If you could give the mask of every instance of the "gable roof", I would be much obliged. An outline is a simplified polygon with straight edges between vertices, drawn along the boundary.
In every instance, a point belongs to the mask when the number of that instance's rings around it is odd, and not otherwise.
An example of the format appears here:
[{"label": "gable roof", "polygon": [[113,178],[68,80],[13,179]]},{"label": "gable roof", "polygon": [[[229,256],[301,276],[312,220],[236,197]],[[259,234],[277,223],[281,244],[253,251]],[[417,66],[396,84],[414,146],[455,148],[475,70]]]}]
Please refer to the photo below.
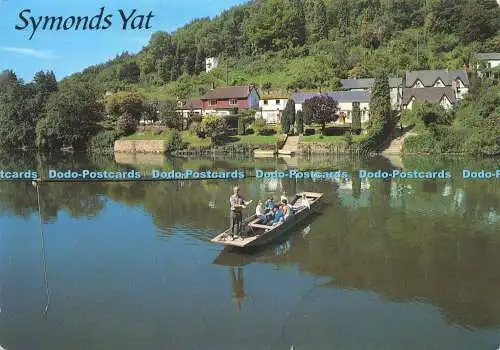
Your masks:
[{"label": "gable roof", "polygon": [[410,99],[415,98],[415,101],[422,102],[439,103],[445,95],[452,104],[456,103],[456,97],[454,92],[452,88],[448,87],[431,87],[429,88],[405,88],[403,92],[403,105],[406,105],[412,100]]},{"label": "gable roof", "polygon": [[[368,89],[374,86],[375,79],[371,78],[363,78],[361,79],[344,79],[340,81],[342,88],[347,89]],[[396,78],[398,77],[394,78],[389,78],[389,84],[390,88],[395,88],[399,87],[402,83],[402,78]]]},{"label": "gable roof", "polygon": [[254,89],[254,87],[250,85],[245,85],[243,86],[234,86],[218,88],[208,91],[205,95],[201,97],[201,100],[206,100],[229,99],[246,99]]},{"label": "gable roof", "polygon": [[479,59],[484,60],[500,60],[500,53],[478,53],[477,56]]},{"label": "gable roof", "polygon": [[342,102],[346,103],[353,102],[370,102],[370,96],[369,92],[365,91],[336,91],[334,92],[321,93],[315,92],[300,92],[293,94],[292,98],[295,103],[302,104],[307,100],[313,97],[322,95],[326,95],[331,97],[335,100],[340,103]]},{"label": "gable roof", "polygon": [[406,72],[406,87],[409,88],[413,86],[417,80],[420,80],[425,87],[432,87],[435,82],[439,79],[447,86],[452,86],[453,81],[455,81],[458,77],[464,85],[467,86],[469,85],[469,81],[467,73],[463,70],[422,70],[418,71],[412,71]]}]

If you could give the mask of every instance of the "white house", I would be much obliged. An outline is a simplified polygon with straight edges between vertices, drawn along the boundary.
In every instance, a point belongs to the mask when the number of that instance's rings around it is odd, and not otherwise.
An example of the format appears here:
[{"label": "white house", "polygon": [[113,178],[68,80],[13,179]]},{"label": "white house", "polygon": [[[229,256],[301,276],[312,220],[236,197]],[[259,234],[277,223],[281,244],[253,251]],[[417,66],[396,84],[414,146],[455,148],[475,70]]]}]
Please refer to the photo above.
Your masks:
[{"label": "white house", "polygon": [[272,96],[264,96],[260,99],[259,104],[259,111],[256,115],[265,119],[268,124],[275,124],[280,122],[280,118],[288,102],[288,98],[280,95]]},{"label": "white house", "polygon": [[411,110],[414,103],[419,102],[438,103],[442,106],[447,110],[453,107],[457,101],[455,93],[452,88],[448,87],[440,87],[420,88],[406,88],[404,91],[402,104],[404,109],[408,109]]},{"label": "white house", "polygon": [[[478,60],[483,61],[486,63],[486,67],[489,69],[493,69],[499,67],[500,67],[500,53],[478,53],[477,56]],[[480,69],[479,64],[477,68],[478,70]]]},{"label": "white house", "polygon": [[[360,105],[361,117],[361,122],[365,123],[369,121],[369,113],[370,93],[367,91],[336,91],[322,94],[333,98],[334,100],[338,102],[339,112],[340,118],[334,123],[339,125],[348,124],[352,122],[353,103],[357,101]],[[304,102],[313,97],[323,95],[320,93],[304,93],[300,92],[294,94],[293,98],[295,105],[296,112],[302,110],[302,106]]]},{"label": "white house", "polygon": [[[342,88],[351,91],[371,91],[375,81],[375,79],[367,78],[363,78],[359,79],[345,79],[341,80],[341,84]],[[392,108],[396,110],[399,109],[402,96],[402,92],[403,88],[402,83],[403,83],[402,78],[396,78],[389,78],[389,82],[391,102]]]},{"label": "white house", "polygon": [[205,59],[205,65],[206,71],[207,73],[218,67],[219,63],[219,59],[216,57],[209,57]]},{"label": "white house", "polygon": [[[451,88],[455,95],[455,100],[461,100],[468,91],[470,84],[466,67],[462,70],[431,70],[409,71],[406,73],[405,80],[405,89],[413,89],[436,88],[442,88],[446,87]],[[432,90],[426,95],[433,95]],[[403,100],[408,101],[405,97],[403,92]]]}]

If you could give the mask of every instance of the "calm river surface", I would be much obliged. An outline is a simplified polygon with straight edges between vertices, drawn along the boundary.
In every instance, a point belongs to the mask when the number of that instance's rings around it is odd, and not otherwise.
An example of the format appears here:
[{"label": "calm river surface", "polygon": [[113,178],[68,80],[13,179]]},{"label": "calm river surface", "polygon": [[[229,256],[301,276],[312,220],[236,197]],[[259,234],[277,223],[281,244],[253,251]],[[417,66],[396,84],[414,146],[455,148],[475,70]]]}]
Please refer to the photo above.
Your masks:
[{"label": "calm river surface", "polygon": [[[293,343],[296,350],[327,349],[498,349],[500,342],[500,180],[463,180],[461,169],[497,169],[498,161],[414,158],[400,160],[335,158],[287,160],[289,165],[313,169],[341,169],[353,172],[362,169],[451,170],[454,178],[442,180],[364,180],[354,177],[352,182],[245,179],[239,183],[248,200],[305,190],[325,193],[326,204],[321,214],[305,222],[281,241],[252,253],[237,253],[208,242],[228,226],[228,197],[235,181],[191,181],[100,183],[43,183],[40,188],[42,222],[40,226],[36,191],[30,182],[0,182],[0,345],[10,350],[104,349],[109,350],[156,349],[232,349],[289,349]],[[286,169],[285,160],[178,160],[171,162],[160,157],[64,158],[50,161],[39,156],[0,156],[0,170],[88,169],[189,169]]]}]

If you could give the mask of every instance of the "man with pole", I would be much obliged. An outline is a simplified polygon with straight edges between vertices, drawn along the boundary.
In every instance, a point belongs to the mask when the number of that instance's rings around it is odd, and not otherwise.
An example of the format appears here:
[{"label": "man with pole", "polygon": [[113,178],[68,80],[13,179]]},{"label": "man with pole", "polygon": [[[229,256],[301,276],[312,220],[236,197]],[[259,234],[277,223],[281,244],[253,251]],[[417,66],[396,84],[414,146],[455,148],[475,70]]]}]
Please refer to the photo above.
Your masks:
[{"label": "man with pole", "polygon": [[234,239],[241,234],[243,217],[242,219],[242,209],[245,209],[253,201],[245,201],[243,197],[240,194],[240,187],[233,187],[233,193],[230,197],[229,202],[230,200],[230,223],[231,237]]}]

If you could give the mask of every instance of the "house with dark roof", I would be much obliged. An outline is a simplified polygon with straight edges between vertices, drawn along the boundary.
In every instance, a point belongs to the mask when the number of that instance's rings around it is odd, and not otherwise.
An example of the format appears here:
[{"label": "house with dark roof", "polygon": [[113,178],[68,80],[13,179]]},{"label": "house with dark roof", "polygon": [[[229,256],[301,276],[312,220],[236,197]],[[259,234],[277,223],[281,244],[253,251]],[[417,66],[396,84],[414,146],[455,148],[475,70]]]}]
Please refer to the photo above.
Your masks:
[{"label": "house with dark roof", "polygon": [[200,99],[202,103],[203,114],[216,113],[220,115],[230,115],[234,109],[250,109],[254,108],[257,109],[259,105],[260,96],[256,88],[252,85],[245,85],[243,86],[234,86],[218,88],[210,90],[203,96]]},{"label": "house with dark roof", "polygon": [[[374,84],[375,79],[369,78],[362,78],[360,79],[344,79],[340,81],[342,88],[351,91],[370,91]],[[389,82],[391,99],[391,104],[394,109],[399,109],[402,95],[402,88],[403,78],[389,78]]]},{"label": "house with dark roof", "polygon": [[403,99],[402,104],[404,109],[412,109],[413,103],[418,102],[435,103],[439,103],[443,108],[448,109],[452,108],[457,102],[455,91],[449,87],[431,87],[427,88],[404,88]]},{"label": "house with dark roof", "polygon": [[[454,91],[456,100],[462,99],[464,95],[468,93],[469,86],[470,84],[466,67],[462,70],[429,70],[407,71],[405,77],[405,90],[408,88],[414,89],[433,88],[441,88],[446,87],[450,88]],[[408,100],[405,97],[403,91],[403,100]]]},{"label": "house with dark roof", "polygon": [[322,95],[326,95],[331,97],[338,102],[339,112],[340,117],[335,124],[343,124],[352,122],[352,118],[353,102],[359,102],[360,106],[362,123],[368,122],[369,118],[370,91],[359,91],[355,90],[351,91],[337,91],[324,93],[310,92],[296,92],[292,97],[295,103],[295,107],[296,111],[302,110],[302,106],[304,102],[313,97]]}]

